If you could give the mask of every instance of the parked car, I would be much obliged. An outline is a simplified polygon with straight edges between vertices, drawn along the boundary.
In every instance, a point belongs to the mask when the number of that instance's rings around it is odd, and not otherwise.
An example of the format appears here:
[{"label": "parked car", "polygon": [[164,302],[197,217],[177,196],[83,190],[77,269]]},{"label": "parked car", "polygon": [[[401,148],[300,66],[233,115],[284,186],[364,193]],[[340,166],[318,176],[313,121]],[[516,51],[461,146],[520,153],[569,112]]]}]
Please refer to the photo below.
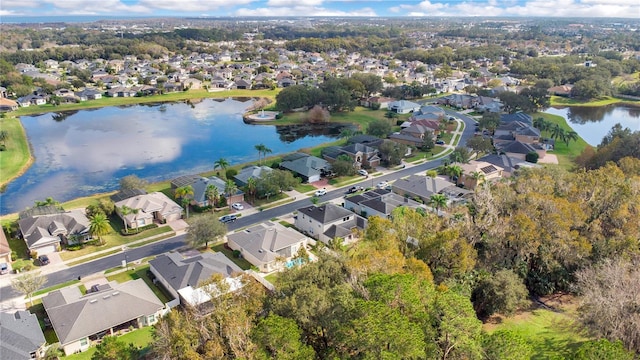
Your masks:
[{"label": "parked car", "polygon": [[356,172],[360,175],[364,176],[368,176],[368,172],[367,171],[363,169],[360,169]]},{"label": "parked car", "polygon": [[348,194],[355,193],[355,192],[363,190],[364,188],[360,186],[351,186],[347,191]]},{"label": "parked car", "polygon": [[443,145],[446,143],[442,140],[437,140],[435,143],[438,145]]},{"label": "parked car", "polygon": [[232,208],[238,210],[243,210],[244,208],[244,207],[241,203],[237,202],[232,204]]},{"label": "parked car", "polygon": [[389,185],[386,181],[382,181],[377,184],[377,187],[380,189],[385,189],[389,187]]},{"label": "parked car", "polygon": [[320,189],[316,191],[314,195],[317,196],[317,197],[326,195],[327,192],[326,189],[322,188],[324,189]]},{"label": "parked car", "polygon": [[47,255],[40,255],[38,258],[39,262],[41,266],[48,265],[50,262],[50,260]]},{"label": "parked car", "polygon": [[233,222],[237,219],[237,215],[233,214],[228,214],[230,215],[225,215],[219,218],[219,221],[223,223],[226,223]]},{"label": "parked car", "polygon": [[9,273],[8,272],[8,264],[6,263],[0,263],[0,275]]}]

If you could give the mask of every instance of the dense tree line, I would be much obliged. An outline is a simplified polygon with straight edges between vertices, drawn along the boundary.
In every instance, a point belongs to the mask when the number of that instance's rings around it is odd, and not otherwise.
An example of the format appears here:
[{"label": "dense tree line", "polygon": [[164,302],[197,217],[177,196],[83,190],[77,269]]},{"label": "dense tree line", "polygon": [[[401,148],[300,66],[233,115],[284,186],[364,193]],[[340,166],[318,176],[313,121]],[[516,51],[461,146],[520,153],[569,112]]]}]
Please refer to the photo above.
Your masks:
[{"label": "dense tree line", "polygon": [[576,160],[579,166],[589,169],[596,169],[604,166],[610,162],[614,162],[628,171],[636,174],[640,173],[640,169],[634,168],[637,166],[634,161],[630,161],[628,157],[635,158],[640,158],[640,131],[636,131],[632,132],[629,128],[623,128],[620,124],[616,124],[603,139],[601,143],[595,150],[590,147],[586,148],[580,156]]}]

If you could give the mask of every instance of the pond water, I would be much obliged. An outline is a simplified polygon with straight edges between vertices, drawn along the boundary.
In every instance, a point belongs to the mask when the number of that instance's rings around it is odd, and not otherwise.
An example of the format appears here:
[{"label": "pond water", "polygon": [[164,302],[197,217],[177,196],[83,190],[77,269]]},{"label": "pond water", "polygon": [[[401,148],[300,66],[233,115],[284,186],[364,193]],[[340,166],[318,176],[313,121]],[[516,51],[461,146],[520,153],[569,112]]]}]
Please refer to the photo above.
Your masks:
[{"label": "pond water", "polygon": [[313,126],[298,125],[294,126],[248,125],[242,121],[242,113],[253,103],[252,99],[207,99],[194,103],[166,103],[104,108],[59,114],[51,113],[21,118],[35,157],[35,163],[25,174],[9,184],[5,192],[0,195],[0,214],[20,211],[40,200],[50,197],[62,202],[78,197],[117,189],[120,178],[132,174],[150,181],[167,180],[181,175],[210,171],[216,159],[223,158],[234,164],[257,160],[258,156],[254,146],[261,143],[272,149],[273,154],[285,153],[335,140],[346,125],[340,124]]},{"label": "pond water", "polygon": [[599,107],[579,107],[549,108],[544,112],[561,116],[567,119],[569,125],[588,143],[593,146],[599,145],[604,137],[616,123],[620,123],[623,128],[628,128],[632,131],[640,131],[640,107],[636,107],[621,105],[610,105]]}]

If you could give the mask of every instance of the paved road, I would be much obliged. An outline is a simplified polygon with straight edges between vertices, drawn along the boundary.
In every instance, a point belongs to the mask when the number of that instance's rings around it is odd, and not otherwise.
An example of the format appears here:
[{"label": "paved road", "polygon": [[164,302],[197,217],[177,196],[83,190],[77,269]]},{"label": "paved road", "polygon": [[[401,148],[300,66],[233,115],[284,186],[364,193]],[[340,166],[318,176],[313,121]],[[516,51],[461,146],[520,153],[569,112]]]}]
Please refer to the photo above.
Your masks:
[{"label": "paved road", "polygon": [[[125,254],[118,253],[52,273],[47,275],[47,283],[42,287],[48,287],[78,278],[78,276],[87,276],[91,274],[99,273],[111,268],[118,267],[125,258]],[[293,212],[300,208],[311,204],[309,199],[305,198],[253,214],[241,217],[229,225],[229,230],[234,230],[258,223]],[[126,251],[126,259],[130,262],[178,249],[186,244],[184,234],[156,242]],[[372,177],[349,186],[356,185],[366,187],[370,187],[382,181],[390,182],[397,179],[438,167],[443,164],[444,158],[427,162],[377,177]],[[464,121],[466,125],[459,143],[464,145],[469,137],[473,137],[475,121],[470,117],[445,109],[448,114],[458,117]],[[0,300],[20,296],[9,285],[0,287]],[[345,188],[330,191],[322,197],[322,201],[333,200],[345,196]]]}]

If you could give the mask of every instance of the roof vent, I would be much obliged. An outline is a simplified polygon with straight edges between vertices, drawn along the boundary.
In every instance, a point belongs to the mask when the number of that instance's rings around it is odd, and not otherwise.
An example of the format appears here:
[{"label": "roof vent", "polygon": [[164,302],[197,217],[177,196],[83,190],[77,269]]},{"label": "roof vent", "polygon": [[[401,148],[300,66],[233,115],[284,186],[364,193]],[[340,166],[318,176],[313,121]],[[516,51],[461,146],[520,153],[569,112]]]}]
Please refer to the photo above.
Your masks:
[{"label": "roof vent", "polygon": [[321,211],[325,210],[322,208],[317,209],[320,211]]},{"label": "roof vent", "polygon": [[89,303],[93,303],[92,304],[97,302],[97,299],[93,299],[89,301],[91,302]]},{"label": "roof vent", "polygon": [[119,295],[119,293],[121,292],[117,291],[111,294],[114,296]]},{"label": "roof vent", "polygon": [[103,296],[103,299],[107,299],[111,296],[110,295],[107,295]]}]

